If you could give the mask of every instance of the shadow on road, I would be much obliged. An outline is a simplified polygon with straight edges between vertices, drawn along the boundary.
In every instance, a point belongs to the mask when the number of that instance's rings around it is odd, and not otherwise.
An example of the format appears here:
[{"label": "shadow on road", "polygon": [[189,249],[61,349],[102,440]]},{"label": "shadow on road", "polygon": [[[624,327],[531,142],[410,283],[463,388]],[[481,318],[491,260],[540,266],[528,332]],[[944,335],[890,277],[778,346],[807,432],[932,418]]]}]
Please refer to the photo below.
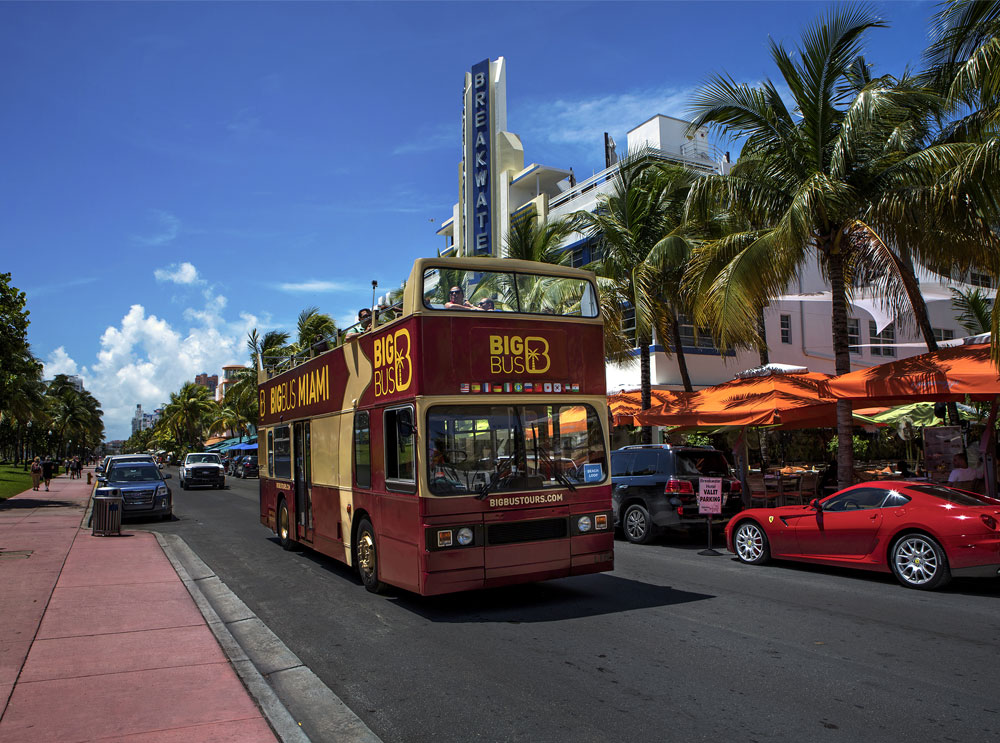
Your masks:
[{"label": "shadow on road", "polygon": [[[557,621],[714,599],[714,595],[690,592],[624,578],[605,573],[437,596],[425,597],[395,588],[390,588],[384,599],[434,622],[457,623],[527,623]],[[345,564],[309,549],[298,546],[302,557],[360,587],[361,581],[354,569]],[[275,536],[268,539],[279,549],[281,544]]]},{"label": "shadow on road", "polygon": [[605,574],[551,581],[433,597],[421,597],[400,592],[394,599],[396,604],[431,621],[447,623],[524,623],[551,622],[687,603],[716,598],[712,595],[685,591]]}]

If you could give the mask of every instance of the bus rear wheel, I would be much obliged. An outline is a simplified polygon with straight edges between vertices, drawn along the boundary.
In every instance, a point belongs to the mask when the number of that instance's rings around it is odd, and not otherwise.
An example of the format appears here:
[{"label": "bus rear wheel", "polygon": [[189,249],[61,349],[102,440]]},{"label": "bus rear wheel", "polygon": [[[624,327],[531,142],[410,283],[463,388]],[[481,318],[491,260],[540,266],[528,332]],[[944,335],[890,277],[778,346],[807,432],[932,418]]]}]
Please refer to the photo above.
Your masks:
[{"label": "bus rear wheel", "polygon": [[294,540],[291,534],[289,513],[285,499],[280,499],[277,512],[277,533],[281,547],[285,550],[292,550],[294,546]]},{"label": "bus rear wheel", "polygon": [[374,531],[371,521],[367,518],[362,518],[358,527],[356,548],[357,566],[362,582],[367,590],[374,593],[383,593],[387,587],[385,583],[381,582],[378,577],[378,558]]}]

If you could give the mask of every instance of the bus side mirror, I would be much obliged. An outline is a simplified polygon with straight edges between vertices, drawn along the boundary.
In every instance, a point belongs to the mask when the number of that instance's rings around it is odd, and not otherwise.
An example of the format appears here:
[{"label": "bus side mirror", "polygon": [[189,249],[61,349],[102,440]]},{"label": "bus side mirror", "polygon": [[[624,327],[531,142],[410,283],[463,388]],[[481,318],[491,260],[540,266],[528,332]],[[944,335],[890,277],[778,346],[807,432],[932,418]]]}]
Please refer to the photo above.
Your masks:
[{"label": "bus side mirror", "polygon": [[396,419],[397,423],[397,429],[400,439],[407,439],[413,436],[416,431],[411,408],[403,408],[398,411]]}]

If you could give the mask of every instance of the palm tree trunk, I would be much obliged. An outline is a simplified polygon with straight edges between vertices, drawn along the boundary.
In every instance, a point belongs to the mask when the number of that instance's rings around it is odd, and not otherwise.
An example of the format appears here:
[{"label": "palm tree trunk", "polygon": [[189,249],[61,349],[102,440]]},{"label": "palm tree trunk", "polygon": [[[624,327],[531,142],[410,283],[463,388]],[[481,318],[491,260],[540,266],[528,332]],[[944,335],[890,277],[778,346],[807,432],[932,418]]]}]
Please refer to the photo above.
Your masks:
[{"label": "palm tree trunk", "polygon": [[674,354],[677,358],[677,368],[681,374],[681,384],[683,384],[685,392],[693,392],[695,388],[691,386],[691,376],[688,372],[687,358],[684,355],[684,348],[681,344],[681,325],[677,319],[677,315],[672,312],[670,314],[670,329],[671,341],[674,347]]},{"label": "palm tree trunk", "polygon": [[[900,275],[918,327],[929,351],[933,352],[938,350],[937,342],[928,315],[926,303],[920,291],[917,277],[910,253],[906,250],[901,250],[899,255],[900,261]],[[961,424],[956,402],[950,402],[947,406],[949,422],[953,427]]]},{"label": "palm tree trunk", "polygon": [[[650,362],[650,351],[649,344],[644,342],[640,347],[640,375],[641,397],[641,410],[648,410],[651,406],[651,385]],[[652,444],[652,426],[643,426],[641,433],[641,443],[646,444]]]},{"label": "palm tree trunk", "polygon": [[[835,370],[837,375],[850,373],[850,357],[847,321],[847,304],[844,271],[844,257],[837,246],[828,244],[827,260],[832,292],[832,335],[835,360]],[[851,400],[837,400],[837,435],[838,443],[837,460],[838,484],[841,489],[853,484],[854,475],[853,464],[853,428],[852,405]]]},{"label": "palm tree trunk", "polygon": [[758,348],[759,353],[760,365],[763,367],[769,365],[769,352],[767,340],[764,313],[764,307],[760,307],[757,316],[757,329],[761,342]]}]

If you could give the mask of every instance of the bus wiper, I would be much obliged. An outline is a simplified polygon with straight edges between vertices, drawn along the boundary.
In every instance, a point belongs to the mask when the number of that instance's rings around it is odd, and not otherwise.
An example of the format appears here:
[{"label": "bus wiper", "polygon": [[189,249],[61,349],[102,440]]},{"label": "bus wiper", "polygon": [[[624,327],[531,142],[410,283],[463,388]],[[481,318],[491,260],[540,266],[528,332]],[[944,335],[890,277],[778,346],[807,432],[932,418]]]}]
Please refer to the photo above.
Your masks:
[{"label": "bus wiper", "polygon": [[545,449],[538,446],[538,432],[537,425],[533,424],[532,428],[534,435],[536,463],[540,454],[544,460],[549,466],[552,472],[553,479],[565,486],[572,492],[576,492],[576,488],[560,469],[552,458]]}]

